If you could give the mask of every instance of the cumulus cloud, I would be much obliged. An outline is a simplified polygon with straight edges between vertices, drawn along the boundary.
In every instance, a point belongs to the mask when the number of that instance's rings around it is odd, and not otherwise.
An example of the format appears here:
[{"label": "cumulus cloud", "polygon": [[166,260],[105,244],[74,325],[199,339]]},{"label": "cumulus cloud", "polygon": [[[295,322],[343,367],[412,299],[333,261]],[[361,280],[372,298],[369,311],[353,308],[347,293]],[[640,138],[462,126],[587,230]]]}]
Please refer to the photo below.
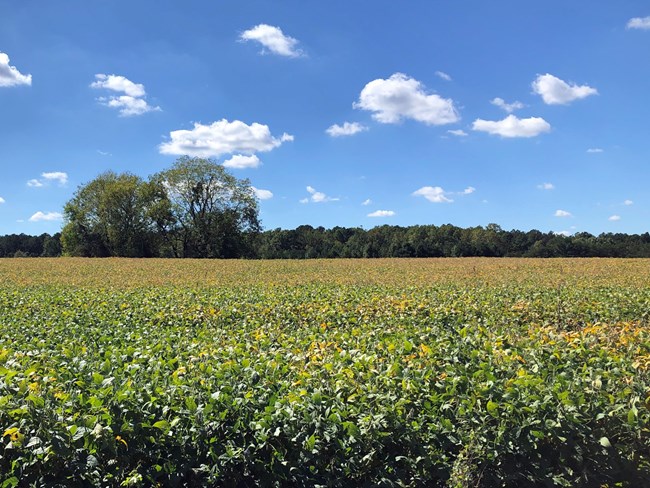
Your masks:
[{"label": "cumulus cloud", "polygon": [[634,202],[632,200],[628,199],[626,199],[623,203],[625,204],[623,205],[629,206],[633,205]]},{"label": "cumulus cloud", "polygon": [[585,152],[590,153],[602,153],[605,151],[601,148],[590,148]]},{"label": "cumulus cloud", "polygon": [[118,109],[120,115],[125,117],[141,115],[148,112],[157,111],[161,111],[161,107],[149,105],[145,99],[146,93],[143,85],[134,83],[125,77],[117,75],[95,74],[96,81],[89,86],[96,89],[105,89],[123,94],[118,96],[102,97],[98,98],[99,103],[112,108]]},{"label": "cumulus cloud", "polygon": [[394,211],[390,210],[378,210],[371,213],[367,214],[368,217],[378,218],[383,217],[390,217],[395,215],[396,214]]},{"label": "cumulus cloud", "polygon": [[298,57],[303,56],[303,52],[297,48],[298,40],[284,34],[280,28],[265,24],[260,24],[252,28],[243,32],[240,36],[240,41],[255,41],[260,43],[263,47],[262,54],[266,49],[275,54],[287,57]]},{"label": "cumulus cloud", "polygon": [[461,192],[459,193],[462,195],[468,195],[473,193],[477,190],[473,187],[469,186]]},{"label": "cumulus cloud", "polygon": [[446,81],[452,81],[452,77],[448,74],[442,71],[436,71],[435,74],[440,78]]},{"label": "cumulus cloud", "polygon": [[413,196],[421,196],[431,202],[436,203],[450,203],[454,201],[446,196],[448,193],[444,191],[444,189],[438,186],[434,187],[426,186],[419,189],[412,193]]},{"label": "cumulus cloud", "polygon": [[32,74],[24,75],[15,67],[9,64],[10,58],[6,53],[0,52],[0,87],[9,87],[23,85],[31,86],[32,80]]},{"label": "cumulus cloud", "polygon": [[635,29],[650,30],[650,16],[642,17],[638,17],[630,19],[626,25],[627,29]]},{"label": "cumulus cloud", "polygon": [[62,185],[66,184],[68,180],[68,174],[64,172],[45,172],[40,175],[44,178],[49,181],[55,181]]},{"label": "cumulus cloud", "polygon": [[499,121],[492,121],[480,119],[476,119],[473,123],[473,130],[500,136],[506,138],[513,138],[520,137],[527,138],[534,137],[546,132],[549,132],[551,128],[550,124],[540,117],[533,117],[520,119],[511,114],[504,119]]},{"label": "cumulus cloud", "polygon": [[559,209],[558,211],[557,209],[554,215],[554,216],[559,217],[570,217],[573,215],[569,212],[564,210]]},{"label": "cumulus cloud", "polygon": [[360,93],[359,100],[352,105],[356,108],[373,112],[372,117],[380,123],[398,123],[403,119],[412,119],[430,125],[443,125],[457,122],[460,118],[452,100],[443,98],[436,94],[428,94],[422,83],[401,73],[395,73],[388,79],[376,79],[367,84]]},{"label": "cumulus cloud", "polygon": [[261,162],[256,155],[247,155],[236,154],[229,159],[223,162],[223,166],[228,168],[239,169],[252,168],[256,168],[260,166]]},{"label": "cumulus cloud", "polygon": [[537,185],[537,188],[543,190],[551,190],[555,189],[555,186],[551,183],[547,183],[544,183]]},{"label": "cumulus cloud", "polygon": [[44,185],[40,180],[36,179],[31,179],[27,181],[27,186],[32,187],[43,187]]},{"label": "cumulus cloud", "polygon": [[269,190],[263,189],[259,189],[253,186],[252,188],[257,198],[261,200],[267,200],[272,198],[273,197],[273,193]]},{"label": "cumulus cloud", "polygon": [[1,204],[5,203],[5,199],[1,197],[0,198],[0,204]]},{"label": "cumulus cloud", "polygon": [[621,220],[621,217],[618,215],[613,215],[608,218],[609,221],[617,221]]},{"label": "cumulus cloud", "polygon": [[463,130],[461,129],[455,129],[453,130],[448,130],[447,132],[452,135],[460,137],[465,137],[469,135]]},{"label": "cumulus cloud", "polygon": [[89,85],[93,88],[110,90],[123,93],[131,97],[142,97],[146,95],[145,89],[143,85],[134,83],[125,77],[117,75],[95,74],[96,81]]},{"label": "cumulus cloud", "polygon": [[187,155],[201,157],[216,157],[227,154],[235,154],[252,155],[257,152],[267,152],[278,147],[284,142],[293,140],[293,136],[285,133],[279,138],[272,136],[267,125],[256,123],[250,125],[238,120],[230,122],[226,118],[208,125],[195,122],[193,130],[178,130],[170,132],[170,141],[164,143],[159,146],[159,150],[162,154],[181,155]]},{"label": "cumulus cloud", "polygon": [[497,97],[490,101],[490,103],[502,109],[508,113],[511,113],[517,110],[524,108],[525,106],[522,102],[517,101],[510,103],[506,103],[504,99]]},{"label": "cumulus cloud", "polygon": [[311,186],[307,186],[306,189],[310,196],[306,198],[300,200],[301,203],[323,203],[333,201],[338,201],[340,198],[334,198],[326,195],[325,193],[317,191],[316,189]]},{"label": "cumulus cloud", "polygon": [[63,216],[57,212],[46,212],[38,211],[29,218],[29,222],[51,221],[55,221],[62,220]]},{"label": "cumulus cloud", "polygon": [[342,126],[335,124],[329,127],[326,131],[326,133],[333,137],[350,136],[368,130],[368,128],[356,122],[350,123],[345,121]]},{"label": "cumulus cloud", "polygon": [[587,85],[577,85],[573,83],[568,83],[548,73],[543,75],[539,75],[532,84],[534,92],[540,95],[545,103],[551,105],[565,105],[575,100],[585,98],[592,95],[598,94],[597,90]]},{"label": "cumulus cloud", "polygon": [[32,187],[43,187],[48,185],[53,182],[57,183],[61,186],[65,185],[68,181],[68,174],[64,172],[45,172],[41,174],[42,179],[31,179],[27,182],[27,186]]},{"label": "cumulus cloud", "polygon": [[368,199],[364,200],[361,204],[361,205],[366,206],[370,205],[372,202],[372,200],[371,199]]}]

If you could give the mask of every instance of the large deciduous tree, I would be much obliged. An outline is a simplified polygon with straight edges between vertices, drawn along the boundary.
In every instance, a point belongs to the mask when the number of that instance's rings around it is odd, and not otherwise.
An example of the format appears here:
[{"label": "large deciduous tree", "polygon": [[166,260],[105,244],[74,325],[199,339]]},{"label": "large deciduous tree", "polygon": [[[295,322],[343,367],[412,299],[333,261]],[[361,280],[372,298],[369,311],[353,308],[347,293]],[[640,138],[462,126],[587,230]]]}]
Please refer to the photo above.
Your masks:
[{"label": "large deciduous tree", "polygon": [[154,218],[160,231],[177,256],[190,257],[229,258],[246,256],[250,251],[250,238],[260,230],[257,199],[249,181],[235,178],[222,166],[208,159],[186,157],[179,158],[171,168],[152,176],[151,183],[160,193],[165,195],[165,199],[160,201]]}]

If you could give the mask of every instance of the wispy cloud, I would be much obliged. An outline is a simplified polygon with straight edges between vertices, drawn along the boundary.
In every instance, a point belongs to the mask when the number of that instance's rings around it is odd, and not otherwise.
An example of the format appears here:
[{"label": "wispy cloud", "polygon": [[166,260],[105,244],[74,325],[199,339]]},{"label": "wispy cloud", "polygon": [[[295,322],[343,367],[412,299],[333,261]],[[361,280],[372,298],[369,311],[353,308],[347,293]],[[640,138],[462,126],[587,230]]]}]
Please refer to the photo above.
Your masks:
[{"label": "wispy cloud", "polygon": [[631,18],[626,25],[626,29],[633,29],[650,30],[650,16],[642,17]]},{"label": "wispy cloud", "polygon": [[459,137],[465,137],[469,135],[463,130],[461,129],[454,129],[452,130],[448,130],[447,132],[452,135]]},{"label": "wispy cloud", "polygon": [[0,52],[0,87],[10,87],[22,85],[30,86],[32,83],[32,74],[25,75],[21,73],[16,67],[9,64],[10,60],[9,56],[5,52]]},{"label": "wispy cloud", "polygon": [[605,151],[601,148],[590,148],[585,152],[590,153],[602,153]]},{"label": "wispy cloud", "polygon": [[538,189],[545,190],[551,190],[555,189],[555,186],[551,183],[546,182],[538,185],[537,186]]},{"label": "wispy cloud", "polygon": [[0,204],[4,204],[6,202],[4,198],[0,197]]},{"label": "wispy cloud", "polygon": [[621,220],[621,217],[618,215],[612,215],[607,219],[610,221],[617,221]]},{"label": "wispy cloud", "polygon": [[633,205],[634,202],[632,200],[628,199],[626,199],[623,203],[624,205],[629,206]]},{"label": "wispy cloud", "polygon": [[264,54],[266,49],[272,53],[282,56],[294,58],[304,56],[304,53],[297,47],[300,41],[284,34],[282,30],[278,27],[265,24],[260,24],[243,32],[239,38],[242,41],[255,41],[261,44],[263,47],[262,53]]},{"label": "wispy cloud", "polygon": [[575,100],[585,98],[589,96],[598,94],[597,90],[587,85],[578,85],[574,83],[569,83],[548,73],[543,75],[539,75],[532,84],[533,91],[541,96],[545,103],[551,105],[565,105]]},{"label": "wispy cloud", "polygon": [[502,109],[508,113],[511,113],[517,110],[524,108],[525,106],[522,102],[517,101],[510,103],[506,103],[504,99],[497,97],[490,101],[490,103]]},{"label": "wispy cloud", "polygon": [[373,112],[372,116],[377,122],[395,124],[405,119],[410,119],[430,125],[441,125],[457,122],[460,118],[452,100],[443,98],[436,94],[428,94],[422,83],[401,73],[395,73],[388,79],[376,79],[368,83],[361,92],[358,101],[354,103],[353,107]]},{"label": "wispy cloud", "polygon": [[435,74],[440,78],[446,81],[452,81],[452,77],[448,74],[442,71],[436,71]]},{"label": "wispy cloud", "polygon": [[306,189],[310,196],[300,200],[301,203],[324,203],[333,201],[337,201],[340,199],[335,197],[331,197],[322,192],[318,191],[312,186],[307,186]]},{"label": "wispy cloud", "polygon": [[368,128],[356,122],[351,123],[347,122],[344,122],[343,125],[334,124],[327,129],[326,133],[333,137],[350,136],[368,130]]},{"label": "wispy cloud", "polygon": [[372,200],[371,199],[368,199],[364,200],[361,204],[361,205],[366,206],[370,205],[372,202]]},{"label": "wispy cloud", "polygon": [[555,217],[559,217],[563,218],[566,217],[570,217],[573,215],[569,212],[564,210],[558,209],[554,214]]},{"label": "wispy cloud", "polygon": [[390,217],[396,215],[396,212],[395,212],[391,210],[377,210],[373,212],[366,215],[369,217],[377,218],[386,217]]}]

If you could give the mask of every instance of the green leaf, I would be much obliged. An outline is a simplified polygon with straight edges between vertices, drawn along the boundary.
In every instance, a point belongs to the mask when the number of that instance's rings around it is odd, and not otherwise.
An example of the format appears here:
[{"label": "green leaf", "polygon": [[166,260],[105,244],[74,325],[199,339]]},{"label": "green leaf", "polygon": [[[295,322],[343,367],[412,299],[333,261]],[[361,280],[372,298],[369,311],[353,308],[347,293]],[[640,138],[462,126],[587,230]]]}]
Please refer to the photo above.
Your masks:
[{"label": "green leaf", "polygon": [[599,441],[599,442],[603,447],[610,448],[611,446],[611,444],[608,438],[606,437],[601,437]]},{"label": "green leaf", "polygon": [[490,415],[495,415],[498,409],[499,405],[498,403],[492,401],[488,401],[486,406],[488,413],[492,414]]},{"label": "green leaf", "polygon": [[166,431],[170,429],[171,427],[168,421],[166,420],[162,420],[155,422],[153,425],[154,428],[158,428],[158,429]]}]

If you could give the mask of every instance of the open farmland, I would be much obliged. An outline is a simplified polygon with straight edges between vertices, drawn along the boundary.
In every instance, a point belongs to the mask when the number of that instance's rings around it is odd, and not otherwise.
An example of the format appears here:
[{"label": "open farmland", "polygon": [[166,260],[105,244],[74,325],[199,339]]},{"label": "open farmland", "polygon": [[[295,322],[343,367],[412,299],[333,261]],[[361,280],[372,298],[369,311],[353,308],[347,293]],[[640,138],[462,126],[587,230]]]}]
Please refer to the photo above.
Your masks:
[{"label": "open farmland", "polygon": [[0,259],[0,486],[450,486],[586,486],[650,486],[649,396],[650,392],[650,260],[546,260],[500,259],[252,261],[73,259]]}]

